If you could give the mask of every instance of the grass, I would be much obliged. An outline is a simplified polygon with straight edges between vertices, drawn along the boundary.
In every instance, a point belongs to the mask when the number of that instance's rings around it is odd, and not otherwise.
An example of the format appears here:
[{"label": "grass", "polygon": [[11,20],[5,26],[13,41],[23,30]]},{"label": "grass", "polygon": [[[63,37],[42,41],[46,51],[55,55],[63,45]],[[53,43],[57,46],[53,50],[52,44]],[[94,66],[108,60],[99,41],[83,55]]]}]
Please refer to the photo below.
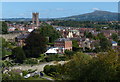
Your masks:
[{"label": "grass", "polygon": [[47,80],[39,77],[35,78],[33,78],[35,77],[31,77],[24,80]]},{"label": "grass", "polygon": [[44,73],[44,77],[49,77],[47,78],[55,79],[52,77],[47,75],[43,72],[41,73]]}]

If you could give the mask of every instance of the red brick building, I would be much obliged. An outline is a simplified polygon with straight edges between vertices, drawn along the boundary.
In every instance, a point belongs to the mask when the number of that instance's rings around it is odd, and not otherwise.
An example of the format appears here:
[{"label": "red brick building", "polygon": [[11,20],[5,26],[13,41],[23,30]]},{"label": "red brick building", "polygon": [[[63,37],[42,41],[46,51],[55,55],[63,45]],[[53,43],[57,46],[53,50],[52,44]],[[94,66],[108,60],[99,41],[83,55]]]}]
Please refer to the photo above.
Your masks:
[{"label": "red brick building", "polygon": [[55,41],[54,46],[54,47],[58,47],[60,49],[56,50],[60,53],[64,53],[65,50],[72,50],[72,41],[69,39],[63,38],[59,38],[59,39]]}]

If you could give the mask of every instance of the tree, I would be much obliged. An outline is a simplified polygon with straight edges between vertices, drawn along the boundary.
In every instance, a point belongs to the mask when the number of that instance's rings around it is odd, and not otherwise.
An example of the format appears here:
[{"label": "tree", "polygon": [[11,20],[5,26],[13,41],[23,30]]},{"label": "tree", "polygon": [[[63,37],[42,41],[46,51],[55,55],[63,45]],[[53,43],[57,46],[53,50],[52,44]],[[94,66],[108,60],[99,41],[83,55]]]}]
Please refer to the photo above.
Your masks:
[{"label": "tree", "polygon": [[0,41],[0,48],[2,56],[3,57],[7,55],[11,55],[11,51],[10,51],[12,46],[14,46],[9,42],[8,42],[3,38],[1,36]]},{"label": "tree", "polygon": [[111,36],[114,41],[118,41],[119,38],[117,34],[116,33],[112,33],[112,36]]},{"label": "tree", "polygon": [[119,39],[118,44],[120,47],[120,41]]},{"label": "tree", "polygon": [[9,71],[8,73],[4,73],[2,76],[2,80],[4,81],[8,81],[9,82],[9,81],[20,80],[24,80],[24,79],[20,74],[20,72],[14,69],[14,70]]},{"label": "tree", "polygon": [[25,41],[26,44],[23,48],[27,57],[36,57],[34,58],[40,57],[38,56],[46,51],[47,39],[44,35],[41,34],[39,30],[35,30],[33,31],[32,31]]},{"label": "tree", "polygon": [[0,22],[0,34],[7,34],[8,32],[8,28],[6,22]]},{"label": "tree", "polygon": [[97,33],[98,32],[101,31],[101,28],[96,28]]},{"label": "tree", "polygon": [[43,25],[41,25],[39,31],[40,29],[40,33],[44,36],[49,38],[49,42],[52,43],[57,39],[60,37],[60,33],[54,29],[51,25],[45,24]]},{"label": "tree", "polygon": [[105,38],[104,34],[102,33],[100,33],[96,36],[100,39]]},{"label": "tree", "polygon": [[69,50],[65,50],[65,55],[69,57],[73,56],[74,52]]},{"label": "tree", "polygon": [[63,80],[85,80],[83,81],[92,80],[100,80],[104,81],[109,80],[120,80],[119,76],[120,72],[119,65],[120,67],[120,57],[118,55],[119,53],[114,50],[111,50],[105,53],[99,53],[96,57],[92,57],[89,55],[81,53],[78,53],[74,54],[72,60],[67,63],[63,65],[64,66],[60,68],[62,69],[61,73],[64,77]]},{"label": "tree", "polygon": [[22,48],[21,47],[17,47],[12,50],[12,55],[16,56],[15,57],[15,61],[19,63],[23,63],[23,62],[26,58],[25,54]]},{"label": "tree", "polygon": [[[89,79],[96,80],[117,80],[120,78],[116,75],[118,74],[117,68],[118,69],[120,62],[118,60],[118,53],[113,50],[111,50],[106,53],[102,53],[98,54],[96,58],[93,58],[89,65],[88,70],[87,68],[86,74],[87,72],[88,71],[90,72],[88,73],[90,74],[86,75],[86,79],[91,80]],[[89,70],[92,69],[92,71],[90,71]]]},{"label": "tree", "polygon": [[78,40],[73,40],[72,43],[73,52],[74,51],[78,50],[76,49],[79,48],[79,45],[77,41]]},{"label": "tree", "polygon": [[93,38],[94,37],[92,33],[90,31],[87,35],[86,33],[86,38]]},{"label": "tree", "polygon": [[91,59],[91,56],[89,55],[83,54],[85,53],[77,52],[79,53],[75,53],[72,58],[71,61],[67,62],[69,63],[64,64],[62,68],[61,67],[62,71],[61,71],[64,78],[62,79],[67,80],[80,80],[81,79],[82,81],[81,77],[82,79],[81,75],[85,73],[83,72],[86,70],[83,70],[87,68],[86,67]]},{"label": "tree", "polygon": [[59,75],[60,66],[62,65],[46,65],[44,68],[44,73],[49,76],[51,76],[55,78]]},{"label": "tree", "polygon": [[100,47],[102,51],[105,51],[111,49],[111,45],[112,46],[110,41],[106,38],[104,37],[105,38],[101,38],[100,41]]}]

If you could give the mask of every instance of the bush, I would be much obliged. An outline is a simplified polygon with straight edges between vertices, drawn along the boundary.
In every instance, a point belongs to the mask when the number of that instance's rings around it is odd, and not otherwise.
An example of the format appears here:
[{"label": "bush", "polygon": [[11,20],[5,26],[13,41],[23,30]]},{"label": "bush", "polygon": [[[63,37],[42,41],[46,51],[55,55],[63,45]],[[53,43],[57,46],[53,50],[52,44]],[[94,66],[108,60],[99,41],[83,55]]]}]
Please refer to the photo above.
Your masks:
[{"label": "bush", "polygon": [[65,55],[69,57],[73,56],[74,52],[69,50],[65,50]]},{"label": "bush", "polygon": [[[9,70],[8,74],[3,74],[2,76],[2,80],[21,80],[25,79],[17,72],[14,72],[14,70],[10,71]],[[10,81],[8,81],[8,82],[9,82]]]},{"label": "bush", "polygon": [[19,63],[23,63],[23,62],[26,58],[25,54],[22,48],[21,47],[17,47],[12,50],[12,55],[16,56],[15,57],[15,61]]},{"label": "bush", "polygon": [[46,62],[54,61],[58,60],[58,55],[49,55],[45,58]]},{"label": "bush", "polygon": [[30,72],[26,71],[22,71],[24,77],[25,76]]},{"label": "bush", "polygon": [[44,73],[49,76],[55,76],[55,75],[58,71],[58,66],[52,65],[46,65],[44,68]]},{"label": "bush", "polygon": [[61,61],[65,61],[67,59],[66,56],[60,56],[58,60]]},{"label": "bush", "polygon": [[38,64],[38,60],[36,59],[28,59],[24,61],[24,64]]},{"label": "bush", "polygon": [[8,67],[11,66],[9,67],[13,66],[13,63],[9,61],[3,61],[2,63],[2,67]]},{"label": "bush", "polygon": [[32,77],[37,78],[39,77],[39,75],[35,75]]}]

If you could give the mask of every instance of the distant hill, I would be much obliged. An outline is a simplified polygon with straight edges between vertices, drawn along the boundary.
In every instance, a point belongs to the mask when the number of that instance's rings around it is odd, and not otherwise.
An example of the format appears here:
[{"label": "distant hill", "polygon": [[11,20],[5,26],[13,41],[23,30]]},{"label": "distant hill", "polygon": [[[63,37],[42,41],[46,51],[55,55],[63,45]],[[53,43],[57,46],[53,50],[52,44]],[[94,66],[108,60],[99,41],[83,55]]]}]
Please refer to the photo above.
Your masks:
[{"label": "distant hill", "polygon": [[31,21],[33,19],[29,18],[5,18],[1,20],[10,21]]},{"label": "distant hill", "polygon": [[119,16],[118,16],[118,13],[116,13],[105,11],[104,11],[97,10],[93,12],[80,15],[73,16],[61,18],[58,18],[58,20],[68,20],[81,21],[118,21],[118,18],[120,15],[120,14],[119,12]]},{"label": "distant hill", "polygon": [[[1,20],[10,21],[32,21],[32,18],[6,18],[4,19]],[[44,21],[49,20],[48,18],[47,18],[42,18],[38,20]]]},{"label": "distant hill", "polygon": [[[118,16],[118,13],[115,13],[107,11],[106,11],[97,10],[93,12],[80,15],[70,16],[70,17],[56,18],[52,19],[55,20],[67,20],[80,21],[118,21],[119,18],[120,20],[120,12]],[[32,19],[30,18],[7,18],[9,19],[4,19],[2,20],[11,21],[32,21]],[[53,18],[49,19],[51,18],[42,18],[39,20],[43,21],[50,20]]]}]

